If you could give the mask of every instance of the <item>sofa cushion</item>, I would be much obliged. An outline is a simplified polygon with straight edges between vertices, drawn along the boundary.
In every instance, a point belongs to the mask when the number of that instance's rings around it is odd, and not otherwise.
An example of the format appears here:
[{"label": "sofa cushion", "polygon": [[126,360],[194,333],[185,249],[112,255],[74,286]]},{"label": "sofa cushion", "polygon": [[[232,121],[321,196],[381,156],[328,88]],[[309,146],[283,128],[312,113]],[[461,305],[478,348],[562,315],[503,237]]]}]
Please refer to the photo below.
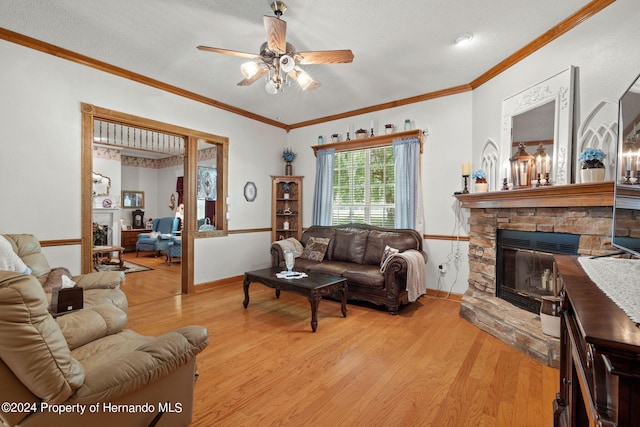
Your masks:
[{"label": "sofa cushion", "polygon": [[[365,250],[367,246],[367,241],[369,230],[364,230],[356,228],[340,228],[336,230],[336,235],[332,260],[350,262],[354,263],[362,264],[363,262]],[[378,261],[379,263],[380,257],[379,256]]]},{"label": "sofa cushion", "polygon": [[[315,265],[320,264],[320,262],[311,260],[304,259],[300,257],[295,259],[294,268],[293,266],[294,271],[308,273]],[[280,265],[280,268],[287,269],[283,260]]]},{"label": "sofa cushion", "polygon": [[335,276],[342,276],[344,272],[351,268],[353,268],[353,264],[348,262],[332,261],[326,261],[317,263],[309,268],[310,272],[327,274]]},{"label": "sofa cushion", "polygon": [[313,226],[304,232],[301,238],[301,242],[305,247],[310,237],[328,238],[330,240],[325,257],[328,261],[332,259],[334,243],[335,243],[335,228],[330,226],[325,227],[321,226]]},{"label": "sofa cushion", "polygon": [[382,274],[377,266],[365,265],[356,265],[352,264],[347,270],[342,273],[342,277],[346,278],[349,283],[356,283],[360,286],[375,288],[384,288],[385,282],[384,275]]},{"label": "sofa cushion", "polygon": [[419,249],[419,242],[417,242],[414,236],[408,233],[389,231],[371,230],[368,236],[363,264],[380,265],[385,247],[388,246],[395,248],[402,252],[409,249]]},{"label": "sofa cushion", "polygon": [[25,274],[29,274],[32,272],[29,268],[16,253],[13,248],[9,240],[0,235],[0,270],[3,270],[15,272],[19,272]]},{"label": "sofa cushion", "polygon": [[64,336],[55,320],[49,314],[46,296],[38,281],[32,276],[0,271],[0,357],[22,383],[35,395],[46,402],[54,404],[63,402],[72,395],[73,391],[83,384],[85,377],[84,367],[73,358]]},{"label": "sofa cushion", "polygon": [[51,268],[41,251],[41,247],[39,241],[34,235],[28,234],[4,234],[3,236],[10,242],[14,250],[26,265],[32,270],[31,274],[37,277],[40,277],[49,273]]},{"label": "sofa cushion", "polygon": [[329,238],[310,237],[307,244],[302,253],[301,258],[316,261],[322,261],[325,257],[330,240]]},{"label": "sofa cushion", "polygon": [[398,253],[399,253],[399,249],[393,248],[387,245],[384,250],[383,253],[380,263],[381,270],[384,270],[385,265],[387,260],[394,255]]},{"label": "sofa cushion", "polygon": [[43,288],[46,293],[51,293],[55,287],[61,287],[63,282],[62,276],[66,276],[71,280],[73,276],[69,270],[65,267],[56,267],[51,270],[46,279],[43,285]]}]

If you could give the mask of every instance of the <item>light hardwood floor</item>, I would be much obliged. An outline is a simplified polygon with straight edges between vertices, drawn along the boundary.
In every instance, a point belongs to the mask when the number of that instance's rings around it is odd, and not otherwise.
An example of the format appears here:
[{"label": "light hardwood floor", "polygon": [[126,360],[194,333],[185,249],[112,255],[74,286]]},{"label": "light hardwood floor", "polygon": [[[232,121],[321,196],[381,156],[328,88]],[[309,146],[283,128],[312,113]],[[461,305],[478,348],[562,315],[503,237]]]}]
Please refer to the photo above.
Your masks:
[{"label": "light hardwood floor", "polygon": [[342,318],[338,302],[327,300],[320,302],[317,333],[311,333],[309,302],[300,295],[284,291],[277,300],[273,290],[254,283],[250,289],[251,300],[247,309],[242,308],[242,284],[238,282],[187,296],[179,295],[179,264],[165,268],[160,258],[143,257],[131,262],[159,264],[150,272],[128,274],[123,288],[130,297],[129,327],[141,333],[157,335],[191,323],[207,326],[211,345],[197,357],[200,375],[195,390],[193,426],[552,426],[552,404],[558,384],[558,371],[533,360],[458,317],[459,303],[423,297],[394,316],[370,307],[348,304],[348,318]]}]

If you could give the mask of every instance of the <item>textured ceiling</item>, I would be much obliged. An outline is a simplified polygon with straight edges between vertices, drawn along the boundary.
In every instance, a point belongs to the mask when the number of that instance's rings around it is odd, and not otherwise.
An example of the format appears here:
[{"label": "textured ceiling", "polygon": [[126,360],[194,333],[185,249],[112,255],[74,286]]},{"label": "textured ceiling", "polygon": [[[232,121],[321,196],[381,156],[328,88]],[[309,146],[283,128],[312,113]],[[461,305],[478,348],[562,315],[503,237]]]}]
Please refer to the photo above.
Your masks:
[{"label": "textured ceiling", "polygon": [[[241,80],[240,65],[246,60],[242,58],[199,51],[195,46],[203,45],[256,53],[265,38],[262,15],[272,16],[269,0],[3,0],[0,4],[0,27],[41,40],[286,124],[292,124],[466,84],[470,82],[587,4],[589,0],[404,0],[388,1],[288,0],[284,19],[287,23],[287,41],[294,44],[299,51],[312,50],[351,49],[356,57],[352,64],[310,65],[304,67],[321,85],[317,90],[306,93],[293,84],[277,95],[268,95],[260,81],[248,87],[235,86]],[[474,39],[465,47],[454,46],[452,41],[459,33],[473,33]]]}]

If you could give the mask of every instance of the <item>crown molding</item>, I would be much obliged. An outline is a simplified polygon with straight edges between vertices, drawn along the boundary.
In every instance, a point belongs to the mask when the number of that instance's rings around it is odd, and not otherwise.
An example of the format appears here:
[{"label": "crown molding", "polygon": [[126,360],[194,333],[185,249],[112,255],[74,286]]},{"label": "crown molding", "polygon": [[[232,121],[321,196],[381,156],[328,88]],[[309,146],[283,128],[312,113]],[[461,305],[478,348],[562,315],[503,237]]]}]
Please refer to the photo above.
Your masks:
[{"label": "crown molding", "polygon": [[292,124],[285,124],[216,100],[151,78],[39,40],[5,29],[0,27],[0,39],[14,43],[49,54],[146,85],[254,120],[283,129],[287,132],[291,130],[354,116],[389,109],[473,90],[490,80],[573,28],[585,21],[617,0],[594,0],[588,4],[469,83],[416,96],[397,100],[337,114]]}]

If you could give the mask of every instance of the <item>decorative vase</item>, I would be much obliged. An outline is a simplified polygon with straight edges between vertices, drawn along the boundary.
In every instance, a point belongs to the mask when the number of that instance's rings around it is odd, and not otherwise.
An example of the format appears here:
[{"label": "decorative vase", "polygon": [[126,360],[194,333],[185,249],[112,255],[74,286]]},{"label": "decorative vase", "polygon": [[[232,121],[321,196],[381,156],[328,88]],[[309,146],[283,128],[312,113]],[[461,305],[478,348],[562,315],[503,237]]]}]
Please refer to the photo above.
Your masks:
[{"label": "decorative vase", "polygon": [[590,182],[600,182],[605,180],[605,167],[599,168],[585,168],[581,169],[581,182],[585,183]]},{"label": "decorative vase", "polygon": [[561,305],[561,298],[552,296],[541,296],[541,307],[540,312],[541,324],[543,333],[559,338],[560,336],[560,327]]},{"label": "decorative vase", "polygon": [[286,176],[290,176],[293,175],[292,170],[292,163],[289,161],[287,161],[285,167],[285,174]]},{"label": "decorative vase", "polygon": [[475,193],[487,192],[488,190],[488,183],[475,183],[474,185]]}]

